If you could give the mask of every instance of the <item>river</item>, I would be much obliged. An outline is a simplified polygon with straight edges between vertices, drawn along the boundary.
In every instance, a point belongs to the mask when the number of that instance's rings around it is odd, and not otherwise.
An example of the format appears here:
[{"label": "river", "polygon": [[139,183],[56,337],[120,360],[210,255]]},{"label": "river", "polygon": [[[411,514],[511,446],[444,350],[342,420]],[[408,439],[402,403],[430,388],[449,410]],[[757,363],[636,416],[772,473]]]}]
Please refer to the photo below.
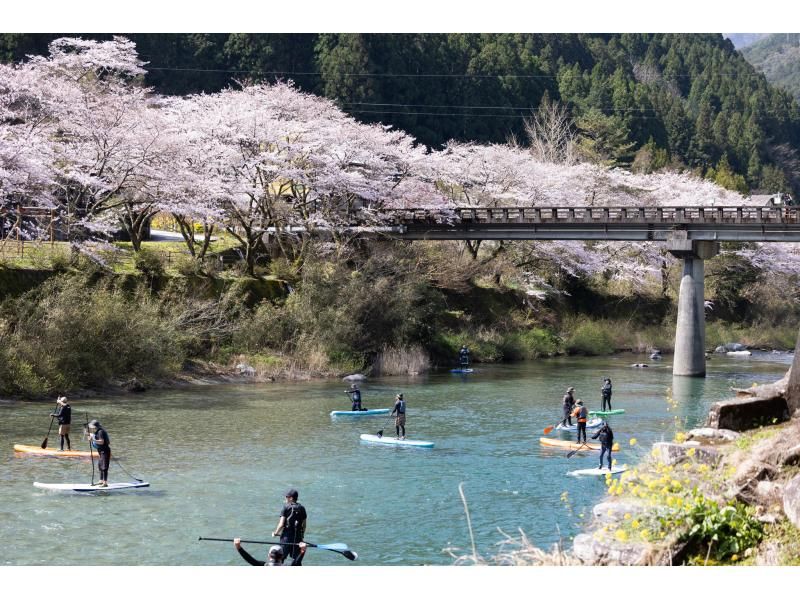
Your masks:
[{"label": "river", "polygon": [[[469,532],[458,488],[462,481],[480,554],[495,554],[502,530],[518,537],[520,528],[534,544],[544,547],[561,540],[567,548],[605,491],[604,479],[569,478],[568,470],[596,466],[596,454],[579,454],[567,460],[566,451],[539,447],[543,428],[559,421],[562,392],[571,384],[591,409],[599,408],[602,377],[611,376],[614,384],[613,406],[627,412],[610,420],[622,450],[618,462],[635,464],[655,441],[672,439],[676,429],[701,425],[711,402],[733,396],[728,387],[770,382],[784,375],[792,355],[759,353],[747,358],[714,356],[706,379],[677,379],[674,391],[669,358],[641,369],[629,367],[642,356],[621,355],[599,358],[566,357],[519,364],[477,365],[475,373],[466,377],[440,372],[412,378],[373,379],[362,385],[364,406],[390,408],[395,392],[403,391],[408,403],[408,439],[435,440],[436,448],[425,450],[360,444],[359,433],[394,430],[385,418],[374,417],[355,422],[331,422],[329,411],[349,408],[344,383],[335,381],[202,386],[73,401],[73,444],[84,447],[78,432],[85,413],[100,420],[110,434],[113,452],[129,472],[152,483],[150,489],[105,494],[66,494],[35,489],[32,482],[89,482],[92,476],[89,460],[14,455],[13,443],[40,445],[48,426],[48,406],[41,403],[0,401],[0,562],[9,565],[244,565],[229,543],[197,542],[199,536],[268,539],[276,524],[286,488],[297,488],[309,514],[307,540],[319,543],[345,542],[360,555],[354,565],[451,564],[448,547],[469,551]],[[306,565],[349,565],[339,554],[313,549],[306,557]],[[112,463],[110,481],[130,481],[120,466]],[[264,548],[250,545],[253,553],[263,559]],[[50,433],[49,447],[57,446],[58,434]]]}]

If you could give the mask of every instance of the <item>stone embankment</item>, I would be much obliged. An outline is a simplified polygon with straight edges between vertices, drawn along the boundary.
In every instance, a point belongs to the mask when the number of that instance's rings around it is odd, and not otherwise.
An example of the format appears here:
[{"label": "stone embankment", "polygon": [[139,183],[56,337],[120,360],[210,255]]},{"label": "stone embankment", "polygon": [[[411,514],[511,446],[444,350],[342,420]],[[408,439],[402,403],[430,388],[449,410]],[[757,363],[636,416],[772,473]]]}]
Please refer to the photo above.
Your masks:
[{"label": "stone embankment", "polygon": [[587,565],[641,565],[750,563],[771,565],[800,564],[800,413],[785,398],[787,378],[774,384],[748,389],[735,389],[738,398],[716,403],[711,407],[705,427],[678,434],[673,442],[655,443],[649,455],[637,467],[622,474],[617,480],[607,476],[608,498],[594,507],[592,523],[588,529],[574,539],[572,556]]}]

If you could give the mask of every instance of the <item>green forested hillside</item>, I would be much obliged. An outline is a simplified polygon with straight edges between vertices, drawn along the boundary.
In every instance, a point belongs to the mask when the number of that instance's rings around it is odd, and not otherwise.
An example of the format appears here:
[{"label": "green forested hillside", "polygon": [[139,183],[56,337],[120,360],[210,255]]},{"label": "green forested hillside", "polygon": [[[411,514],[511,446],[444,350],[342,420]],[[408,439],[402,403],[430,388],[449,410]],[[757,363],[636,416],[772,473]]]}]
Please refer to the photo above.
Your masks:
[{"label": "green forested hillside", "polygon": [[[148,63],[147,82],[161,92],[178,94],[217,90],[240,79],[292,79],[302,88],[335,99],[346,111],[365,121],[379,121],[405,130],[427,145],[438,146],[450,139],[503,143],[512,136],[524,141],[524,119],[538,109],[544,96],[565,105],[592,159],[650,172],[664,166],[689,167],[732,189],[800,190],[800,112],[790,93],[773,87],[721,34],[622,34],[129,34]],[[7,34],[0,36],[0,60],[19,60],[27,53],[46,53],[52,34]]]},{"label": "green forested hillside", "polygon": [[795,98],[800,99],[800,33],[776,33],[741,50],[746,59],[760,71],[764,73],[771,83],[792,93]]}]

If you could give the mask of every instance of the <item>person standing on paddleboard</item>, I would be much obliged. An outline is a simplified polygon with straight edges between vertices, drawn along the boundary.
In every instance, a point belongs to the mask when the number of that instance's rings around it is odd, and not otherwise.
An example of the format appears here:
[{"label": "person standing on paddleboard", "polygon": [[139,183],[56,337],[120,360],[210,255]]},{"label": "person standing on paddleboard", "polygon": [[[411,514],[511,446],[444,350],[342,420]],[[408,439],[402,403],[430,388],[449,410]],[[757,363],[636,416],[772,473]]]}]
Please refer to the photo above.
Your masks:
[{"label": "person standing on paddleboard", "polygon": [[601,410],[606,411],[611,411],[612,407],[611,408],[612,385],[610,377],[604,378],[604,383],[601,389],[602,399],[602,406]]},{"label": "person standing on paddleboard", "polygon": [[396,427],[396,438],[403,440],[405,439],[406,410],[406,404],[403,398],[403,394],[399,392],[396,396],[396,401],[390,415],[396,415],[395,423]]},{"label": "person standing on paddleboard", "polygon": [[564,418],[560,424],[572,426],[571,418],[572,412],[575,404],[574,394],[574,387],[569,387],[566,392],[562,400],[562,406]]},{"label": "person standing on paddleboard", "polygon": [[586,425],[588,417],[588,411],[584,405],[582,400],[578,400],[572,414],[577,420],[577,442],[581,443],[581,437],[583,437],[583,442],[587,442],[586,433]]},{"label": "person standing on paddleboard", "polygon": [[603,457],[607,452],[608,467],[610,472],[612,469],[612,450],[614,439],[613,432],[608,423],[609,422],[604,421],[601,427],[592,437],[592,439],[599,439],[601,444],[600,460],[599,465],[599,469],[603,469]]},{"label": "person standing on paddleboard", "polygon": [[57,399],[57,403],[59,406],[57,412],[50,415],[52,417],[57,418],[59,425],[58,431],[60,438],[60,450],[64,451],[64,444],[66,438],[67,450],[71,450],[71,445],[69,435],[71,423],[71,407],[66,396],[62,396]]},{"label": "person standing on paddleboard", "polygon": [[104,487],[108,487],[108,471],[111,457],[110,442],[109,435],[101,425],[99,421],[95,419],[88,423],[88,430],[91,447],[98,451],[98,468],[100,476],[99,486]]},{"label": "person standing on paddleboard", "polygon": [[352,411],[359,411],[363,410],[361,403],[361,393],[357,384],[353,383],[349,390],[345,390],[344,392],[350,394],[350,399],[352,402]]},{"label": "person standing on paddleboard", "polygon": [[[241,538],[234,538],[233,543],[236,550],[245,561],[254,566],[282,566],[285,557],[282,547],[278,545],[273,546],[268,550],[267,561],[261,561],[254,558],[245,549],[241,547]],[[298,542],[299,556],[291,562],[291,566],[300,566],[308,545],[303,542]]]},{"label": "person standing on paddleboard", "polygon": [[469,367],[470,353],[466,345],[462,345],[462,347],[459,352],[459,356],[461,368],[465,369]]},{"label": "person standing on paddleboard", "polygon": [[283,560],[290,556],[293,560],[292,565],[300,565],[302,558],[299,543],[303,540],[306,527],[307,515],[305,508],[298,502],[298,491],[290,488],[285,495],[286,503],[281,512],[279,521],[276,530],[272,533],[273,537],[279,536],[283,553]]}]

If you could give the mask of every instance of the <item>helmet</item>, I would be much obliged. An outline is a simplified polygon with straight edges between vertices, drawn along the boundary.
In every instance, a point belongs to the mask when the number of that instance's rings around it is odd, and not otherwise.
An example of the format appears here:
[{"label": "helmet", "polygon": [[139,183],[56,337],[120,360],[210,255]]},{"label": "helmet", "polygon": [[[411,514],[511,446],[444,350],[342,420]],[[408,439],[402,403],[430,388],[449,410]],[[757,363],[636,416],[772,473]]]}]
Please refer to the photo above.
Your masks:
[{"label": "helmet", "polygon": [[66,396],[62,396],[57,399],[57,403],[63,405],[67,404],[68,400]]},{"label": "helmet", "polygon": [[573,392],[575,390],[574,387],[568,387],[567,391],[565,392]]},{"label": "helmet", "polygon": [[94,428],[95,429],[101,427],[99,421],[95,419],[93,419],[88,423],[88,427],[90,428]]},{"label": "helmet", "polygon": [[580,398],[577,402],[578,405],[583,405],[583,402]]}]

